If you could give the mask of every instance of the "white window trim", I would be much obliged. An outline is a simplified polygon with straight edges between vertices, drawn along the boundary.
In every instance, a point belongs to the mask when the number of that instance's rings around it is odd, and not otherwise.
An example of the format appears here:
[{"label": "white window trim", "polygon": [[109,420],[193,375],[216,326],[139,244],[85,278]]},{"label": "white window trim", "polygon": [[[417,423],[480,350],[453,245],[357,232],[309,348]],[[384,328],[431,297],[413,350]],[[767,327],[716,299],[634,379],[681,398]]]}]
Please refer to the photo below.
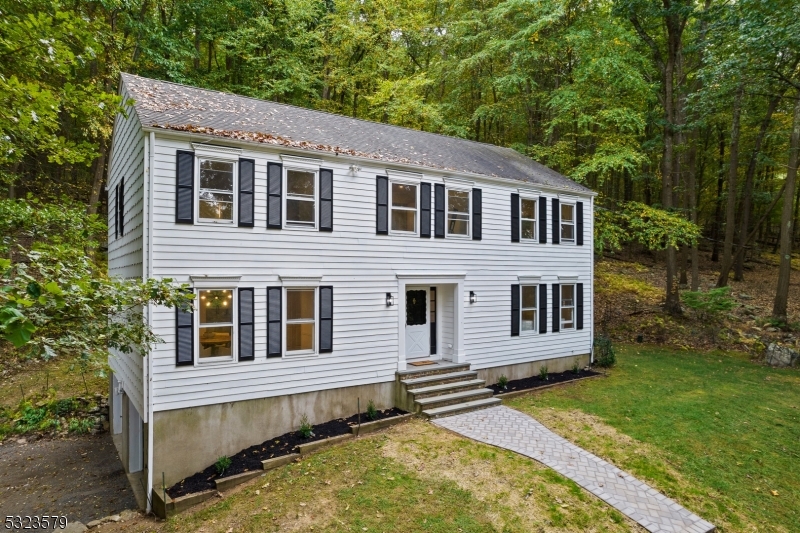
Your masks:
[{"label": "white window trim", "polygon": [[[282,315],[281,321],[282,333],[282,351],[283,357],[293,359],[306,357],[309,358],[319,356],[318,336],[319,330],[319,295],[318,284],[301,285],[297,284],[292,284],[288,285],[284,284],[282,290],[282,300],[283,304],[281,309]],[[287,319],[288,301],[287,290],[296,290],[299,289],[314,290],[314,329],[312,337],[313,349],[309,350],[298,350],[290,352],[287,349],[287,327],[289,323]],[[306,321],[301,321],[296,323],[308,322]]]},{"label": "white window trim", "polygon": [[[559,317],[560,331],[567,330],[576,330],[576,301],[577,283],[569,283],[567,284],[562,284],[560,288],[559,295],[560,300],[559,303]],[[563,306],[563,289],[565,286],[569,286],[573,287],[573,297],[571,306]],[[560,311],[566,308],[572,308],[572,326],[568,327],[564,325],[564,321]]]},{"label": "white window trim", "polygon": [[[219,153],[203,150],[198,153],[195,149],[194,168],[194,201],[195,225],[224,226],[238,226],[238,185],[239,161],[238,156],[235,158],[226,152]],[[233,199],[232,220],[227,220],[209,219],[200,217],[200,165],[202,160],[211,160],[229,163],[233,163],[233,189],[232,191]]]},{"label": "white window trim", "polygon": [[[319,167],[297,165],[285,166],[284,164],[282,188],[283,187],[282,201],[283,229],[306,231],[318,231],[319,225]],[[287,202],[289,198],[288,189],[288,170],[303,172],[310,172],[314,174],[314,225],[297,223],[292,223],[288,221]]]},{"label": "white window trim", "polygon": [[[195,351],[194,355],[195,367],[224,363],[236,362],[238,355],[238,291],[236,286],[226,285],[223,286],[217,285],[212,286],[194,287],[196,298],[199,306],[200,290],[231,290],[233,311],[232,321],[231,356],[206,357],[201,359],[200,355],[200,314],[199,310],[194,313],[194,324],[193,331]],[[214,326],[204,326],[207,327],[216,327]]]},{"label": "white window trim", "polygon": [[[472,189],[470,188],[458,186],[445,186],[445,234],[447,238],[466,239],[470,239],[473,218],[472,207]],[[454,234],[449,231],[449,191],[453,191],[466,192],[468,195],[467,201],[468,203],[468,209],[467,234]],[[460,214],[464,213],[458,212]]]},{"label": "white window trim", "polygon": [[[421,192],[420,182],[412,179],[400,179],[390,177],[388,188],[388,197],[389,219],[388,223],[390,235],[406,236],[410,236],[414,237],[419,235],[420,225],[420,210],[421,212],[420,197]],[[416,198],[415,231],[411,232],[392,229],[392,210],[395,209],[392,204],[392,184],[412,185],[416,187]],[[399,210],[409,211],[412,209],[406,208],[398,207]]]},{"label": "white window trim", "polygon": [[[541,311],[541,306],[539,300],[539,286],[538,281],[535,283],[522,283],[520,286],[520,320],[519,327],[520,335],[524,336],[538,334],[539,318],[539,314]],[[523,287],[534,287],[537,305],[533,308],[524,308],[522,305],[522,293]],[[532,309],[535,311],[533,325],[533,330],[523,330],[522,325],[522,317],[523,311]]]},{"label": "white window trim", "polygon": [[[559,208],[559,242],[562,244],[576,244],[576,217],[577,213],[576,202],[571,200],[569,201],[561,201]],[[571,224],[573,228],[573,235],[572,239],[565,239],[563,236],[563,228],[562,226],[564,223],[561,211],[561,206],[565,206],[563,205],[568,205],[572,206],[573,216]]]},{"label": "white window trim", "polygon": [[[538,236],[539,230],[539,196],[523,195],[521,194],[519,198],[519,234],[521,242],[535,243],[539,242]],[[533,238],[528,239],[523,237],[522,224],[524,220],[532,220],[530,219],[523,219],[522,212],[522,204],[523,200],[530,200],[534,202],[535,208],[535,213],[533,221],[534,225]]]}]

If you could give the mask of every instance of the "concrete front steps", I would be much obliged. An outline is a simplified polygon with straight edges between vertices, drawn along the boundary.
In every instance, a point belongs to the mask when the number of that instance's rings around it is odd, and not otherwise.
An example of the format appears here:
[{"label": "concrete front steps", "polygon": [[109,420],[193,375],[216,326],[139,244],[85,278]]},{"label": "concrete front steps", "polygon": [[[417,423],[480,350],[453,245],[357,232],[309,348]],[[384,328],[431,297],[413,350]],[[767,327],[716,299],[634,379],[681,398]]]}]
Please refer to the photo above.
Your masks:
[{"label": "concrete front steps", "polygon": [[429,419],[453,415],[499,405],[502,401],[493,397],[493,391],[485,387],[485,380],[479,379],[477,372],[470,370],[470,364],[439,363],[435,365],[425,366],[397,373],[398,407],[413,413],[418,413]]}]

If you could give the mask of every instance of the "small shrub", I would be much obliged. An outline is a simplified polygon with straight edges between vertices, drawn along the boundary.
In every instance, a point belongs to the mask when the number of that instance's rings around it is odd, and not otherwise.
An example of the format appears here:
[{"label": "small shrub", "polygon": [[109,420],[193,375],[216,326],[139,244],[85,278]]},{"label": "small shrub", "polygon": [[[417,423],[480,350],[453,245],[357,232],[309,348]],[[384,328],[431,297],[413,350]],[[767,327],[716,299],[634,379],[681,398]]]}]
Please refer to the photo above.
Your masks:
[{"label": "small shrub", "polygon": [[22,405],[20,411],[20,415],[14,426],[14,430],[19,433],[23,433],[34,430],[39,428],[40,424],[46,421],[47,415],[47,410],[44,408],[35,408],[27,402]]},{"label": "small shrub", "polygon": [[612,366],[616,363],[616,358],[611,339],[608,337],[600,335],[596,337],[594,341],[595,355],[595,364],[600,367],[608,368]]},{"label": "small shrub", "polygon": [[577,361],[573,364],[572,368],[572,372],[575,374],[579,374],[580,372],[580,368],[578,363]]},{"label": "small shrub", "polygon": [[370,399],[367,406],[366,411],[366,417],[370,420],[374,420],[376,419],[378,415],[377,410],[375,406],[374,401]]},{"label": "small shrub", "polygon": [[61,417],[68,415],[77,410],[78,406],[76,401],[71,398],[65,398],[67,399],[56,400],[51,403],[49,407],[50,411],[56,416]]},{"label": "small shrub", "polygon": [[731,291],[730,287],[721,287],[719,288],[711,289],[707,292],[697,291],[689,291],[682,293],[681,297],[684,304],[692,310],[698,319],[706,321],[719,321],[724,313],[734,308],[737,304],[736,300],[729,295]]},{"label": "small shrub", "polygon": [[310,423],[308,418],[305,413],[301,418],[299,430],[300,435],[304,438],[309,438],[314,436],[313,427]]},{"label": "small shrub", "polygon": [[507,389],[508,380],[507,376],[503,375],[501,375],[498,379],[497,383],[499,387],[503,389]]},{"label": "small shrub", "polygon": [[232,461],[228,456],[224,455],[219,457],[215,463],[215,468],[219,476],[222,476],[225,471],[230,467]]},{"label": "small shrub", "polygon": [[85,419],[73,418],[69,420],[67,429],[70,433],[83,434],[87,433],[93,428],[93,422],[89,419]]},{"label": "small shrub", "polygon": [[542,380],[548,380],[548,369],[546,365],[542,365],[544,366],[540,367],[539,376]]}]

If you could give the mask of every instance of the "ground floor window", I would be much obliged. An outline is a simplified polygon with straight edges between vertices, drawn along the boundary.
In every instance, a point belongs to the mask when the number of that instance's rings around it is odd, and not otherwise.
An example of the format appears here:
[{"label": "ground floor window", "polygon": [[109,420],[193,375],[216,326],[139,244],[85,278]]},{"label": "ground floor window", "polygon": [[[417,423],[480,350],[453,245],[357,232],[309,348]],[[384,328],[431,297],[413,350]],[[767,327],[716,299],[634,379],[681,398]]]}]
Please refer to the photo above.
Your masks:
[{"label": "ground floor window", "polygon": [[536,332],[537,316],[538,285],[521,285],[521,332],[527,331],[532,332]]},{"label": "ground floor window", "polygon": [[561,329],[573,329],[575,326],[574,320],[575,312],[575,285],[561,285]]},{"label": "ground floor window", "polygon": [[235,291],[231,289],[212,289],[210,290],[199,290],[198,309],[198,332],[199,360],[220,358],[233,358],[234,335]]},{"label": "ground floor window", "polygon": [[316,288],[286,288],[286,320],[285,325],[286,351],[287,355],[309,353],[314,353],[315,349],[314,339],[316,326],[315,303]]}]

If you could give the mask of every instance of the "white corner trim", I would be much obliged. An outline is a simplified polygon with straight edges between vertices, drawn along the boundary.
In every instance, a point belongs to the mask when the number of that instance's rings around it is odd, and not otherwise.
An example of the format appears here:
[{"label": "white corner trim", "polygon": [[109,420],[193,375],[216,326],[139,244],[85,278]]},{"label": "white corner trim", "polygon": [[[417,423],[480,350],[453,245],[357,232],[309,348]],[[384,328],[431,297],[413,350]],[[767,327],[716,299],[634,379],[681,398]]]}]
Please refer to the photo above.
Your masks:
[{"label": "white corner trim", "polygon": [[541,196],[542,192],[539,190],[530,189],[524,188],[518,188],[518,193],[523,196]]},{"label": "white corner trim", "polygon": [[472,188],[474,185],[474,181],[461,178],[445,177],[443,180],[447,188]]},{"label": "white corner trim", "polygon": [[199,143],[191,143],[196,156],[216,157],[220,158],[238,159],[242,152],[243,149]]},{"label": "white corner trim", "polygon": [[319,169],[323,163],[323,159],[314,158],[310,158],[284,154],[280,154],[281,161],[287,166],[304,168],[314,170],[319,170]]},{"label": "white corner trim", "polygon": [[559,274],[558,277],[559,281],[576,281],[580,278],[578,274]]},{"label": "white corner trim", "polygon": [[540,284],[542,275],[526,274],[524,275],[519,275],[518,280],[520,284]]},{"label": "white corner trim", "polygon": [[322,275],[313,275],[310,274],[306,275],[279,275],[280,280],[283,287],[318,287],[322,279]]},{"label": "white corner trim", "polygon": [[387,168],[385,170],[388,177],[393,180],[407,180],[413,182],[420,182],[423,178],[423,174],[414,172],[404,171],[393,169]]},{"label": "white corner trim", "polygon": [[464,279],[466,276],[466,272],[429,272],[407,271],[402,271],[400,272],[396,272],[397,279],[439,279],[443,280],[450,279]]},{"label": "white corner trim", "polygon": [[191,275],[190,279],[194,288],[208,288],[227,287],[238,286],[242,276],[228,276],[206,275]]}]

